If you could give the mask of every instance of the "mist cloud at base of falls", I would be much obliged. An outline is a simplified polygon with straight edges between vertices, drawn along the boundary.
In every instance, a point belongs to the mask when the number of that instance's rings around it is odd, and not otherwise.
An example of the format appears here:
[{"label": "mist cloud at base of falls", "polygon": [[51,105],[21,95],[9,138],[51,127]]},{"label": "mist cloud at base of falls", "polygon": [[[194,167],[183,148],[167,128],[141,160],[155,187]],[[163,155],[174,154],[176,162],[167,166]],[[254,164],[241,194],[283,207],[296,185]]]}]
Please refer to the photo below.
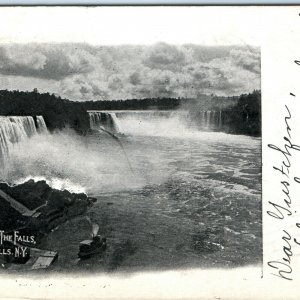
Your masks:
[{"label": "mist cloud at base of falls", "polygon": [[42,180],[46,180],[52,187],[60,189],[67,189],[71,191],[91,192],[95,193],[110,192],[139,188],[150,182],[157,183],[161,181],[162,174],[153,174],[152,178],[145,176],[137,170],[132,173],[129,167],[124,153],[112,138],[104,135],[96,137],[94,142],[87,141],[87,138],[78,135],[69,129],[51,134],[45,133],[34,136],[27,140],[22,141],[12,147],[5,169],[1,170],[0,180],[12,183],[18,183],[23,182],[28,179]]},{"label": "mist cloud at base of falls", "polygon": [[103,128],[113,133],[119,133],[127,135],[152,136],[181,137],[188,136],[192,134],[199,134],[199,132],[210,131],[221,131],[223,128],[223,122],[222,111],[197,111],[181,110],[173,111],[161,110],[157,111],[153,110],[145,110],[143,111],[89,111],[91,128],[96,129]]},{"label": "mist cloud at base of falls", "polygon": [[188,133],[192,130],[187,121],[183,120],[180,116],[163,117],[144,117],[140,115],[134,116],[133,114],[128,116],[123,116],[118,118],[121,130],[121,133],[130,135],[151,136],[181,136]]},{"label": "mist cloud at base of falls", "polygon": [[[119,143],[110,136],[100,131],[95,131],[93,135],[85,137],[81,136],[70,130],[57,131],[51,134],[46,131],[14,144],[11,148],[9,158],[4,169],[0,170],[0,180],[12,183],[20,183],[29,179],[40,180],[46,180],[50,186],[59,189],[65,189],[75,192],[86,192],[96,194],[104,192],[116,192],[131,189],[137,189],[146,185],[160,184],[167,180],[170,170],[166,166],[165,157],[159,155],[155,148],[149,150],[149,143],[146,148],[142,148],[135,138],[144,137],[151,141],[151,137],[167,139],[171,138],[176,140],[168,142],[170,146],[179,143],[189,143],[195,141],[202,147],[207,144],[224,143],[240,144],[240,147],[247,147],[250,140],[256,144],[256,139],[245,136],[236,136],[219,132],[200,131],[187,121],[187,117],[179,113],[173,113],[169,116],[146,116],[142,118],[138,115],[122,115],[112,114],[112,118],[118,118],[118,130],[130,136],[124,137],[119,137],[124,149],[121,148]],[[133,172],[131,172],[128,162],[133,165]]]}]

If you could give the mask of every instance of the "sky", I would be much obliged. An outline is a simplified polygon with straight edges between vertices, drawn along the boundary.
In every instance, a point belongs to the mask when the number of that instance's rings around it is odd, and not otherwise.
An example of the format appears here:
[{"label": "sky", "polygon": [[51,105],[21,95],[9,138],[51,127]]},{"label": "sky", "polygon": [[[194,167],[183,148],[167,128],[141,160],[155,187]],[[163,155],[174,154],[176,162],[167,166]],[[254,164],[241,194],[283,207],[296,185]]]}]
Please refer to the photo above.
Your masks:
[{"label": "sky", "polygon": [[41,92],[49,92],[73,100],[106,100],[153,97],[197,97],[200,93],[223,95],[236,95],[260,88],[260,44],[263,37],[260,30],[261,16],[256,8],[230,7],[96,7],[29,7],[17,8],[1,7],[0,13],[0,89],[32,90],[36,88]]}]

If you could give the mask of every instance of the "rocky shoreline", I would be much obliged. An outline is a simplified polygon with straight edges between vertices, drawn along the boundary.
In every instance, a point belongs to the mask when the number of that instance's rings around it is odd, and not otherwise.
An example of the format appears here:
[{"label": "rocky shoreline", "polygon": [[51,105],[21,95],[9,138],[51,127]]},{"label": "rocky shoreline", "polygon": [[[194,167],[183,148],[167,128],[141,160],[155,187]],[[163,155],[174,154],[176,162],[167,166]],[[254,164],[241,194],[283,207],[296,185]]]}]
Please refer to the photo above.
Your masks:
[{"label": "rocky shoreline", "polygon": [[51,188],[45,181],[38,181],[30,180],[22,184],[10,186],[6,183],[0,183],[0,229],[3,231],[21,231],[27,234],[32,234],[36,236],[37,240],[64,222],[74,217],[85,213],[90,206],[97,200],[90,197],[83,193],[72,193],[66,190],[63,191]]}]

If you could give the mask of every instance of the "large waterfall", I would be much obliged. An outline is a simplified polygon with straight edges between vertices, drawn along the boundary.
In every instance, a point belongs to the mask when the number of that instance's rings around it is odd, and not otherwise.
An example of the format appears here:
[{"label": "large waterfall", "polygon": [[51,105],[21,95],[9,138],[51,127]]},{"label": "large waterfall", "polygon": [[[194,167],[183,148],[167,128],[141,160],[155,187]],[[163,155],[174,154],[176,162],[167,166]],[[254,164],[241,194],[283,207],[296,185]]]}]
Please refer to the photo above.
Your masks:
[{"label": "large waterfall", "polygon": [[34,117],[28,116],[0,116],[0,160],[3,162],[9,155],[9,153],[13,145],[26,139],[38,133],[48,131],[43,117],[41,116]]},{"label": "large waterfall", "polygon": [[90,118],[90,123],[91,129],[104,129],[113,133],[138,134],[158,134],[162,132],[170,132],[175,131],[179,132],[195,130],[206,131],[218,131],[222,129],[223,125],[223,118],[222,111],[215,111],[211,110],[194,112],[179,110],[178,111],[148,110],[129,111],[124,110],[122,111],[88,111]]},{"label": "large waterfall", "polygon": [[149,110],[129,111],[88,111],[90,118],[90,125],[91,129],[104,129],[110,132],[115,133],[128,133],[128,127],[138,126],[142,126],[148,123],[148,122],[155,123],[159,120],[165,119],[171,117],[172,111],[153,111]]},{"label": "large waterfall", "polygon": [[109,131],[109,132],[116,133],[120,132],[120,128],[118,125],[118,121],[115,119],[117,118],[115,113],[113,112],[107,112],[93,111],[89,111],[90,121],[90,125],[91,129],[97,129],[102,128]]},{"label": "large waterfall", "polygon": [[202,129],[213,130],[217,130],[222,128],[223,124],[223,120],[222,111],[212,111],[208,110],[206,111],[201,111],[197,113],[197,117],[201,125]]}]

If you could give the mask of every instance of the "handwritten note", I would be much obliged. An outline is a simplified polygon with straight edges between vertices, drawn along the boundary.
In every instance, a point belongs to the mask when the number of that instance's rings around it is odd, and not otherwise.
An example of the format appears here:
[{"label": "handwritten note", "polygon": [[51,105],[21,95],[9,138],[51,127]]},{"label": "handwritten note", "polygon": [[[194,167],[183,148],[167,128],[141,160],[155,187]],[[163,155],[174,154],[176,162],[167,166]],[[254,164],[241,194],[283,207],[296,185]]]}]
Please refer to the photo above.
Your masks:
[{"label": "handwritten note", "polygon": [[[274,161],[273,166],[274,171],[278,180],[275,184],[280,185],[281,191],[280,200],[269,200],[267,206],[267,215],[281,223],[282,232],[280,241],[278,241],[278,246],[282,249],[280,258],[268,261],[268,265],[271,269],[271,274],[286,280],[293,280],[293,263],[292,258],[294,251],[294,246],[300,246],[300,233],[298,238],[292,236],[288,225],[285,229],[285,223],[288,224],[287,219],[296,213],[293,204],[298,195],[291,194],[291,187],[296,184],[300,184],[300,170],[294,162],[295,155],[300,156],[300,147],[297,141],[297,137],[300,143],[299,137],[293,135],[293,130],[291,124],[292,118],[294,117],[288,104],[284,105],[285,114],[284,118],[281,122],[285,129],[285,133],[282,138],[282,142],[280,145],[268,144],[269,148],[277,152],[277,161]],[[300,219],[299,223],[295,223],[295,227],[300,228]],[[296,98],[296,94],[290,93],[290,97]],[[298,171],[299,175],[295,176],[291,176],[293,168],[293,175]]]}]

